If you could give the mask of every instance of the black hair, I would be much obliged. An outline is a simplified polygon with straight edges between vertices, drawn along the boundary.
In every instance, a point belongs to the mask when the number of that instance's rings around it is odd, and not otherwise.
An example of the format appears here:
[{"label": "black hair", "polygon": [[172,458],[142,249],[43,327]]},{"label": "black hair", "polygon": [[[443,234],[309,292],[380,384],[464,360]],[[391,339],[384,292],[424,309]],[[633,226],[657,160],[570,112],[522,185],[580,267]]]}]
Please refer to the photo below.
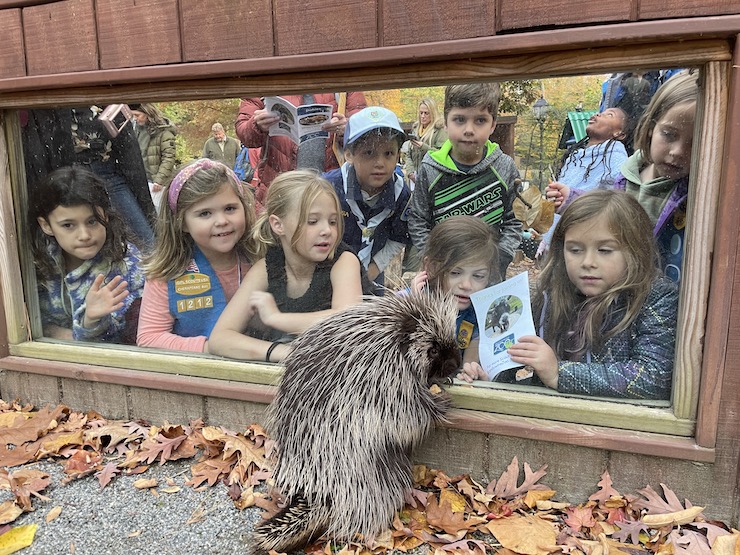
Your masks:
[{"label": "black hair", "polygon": [[58,207],[89,206],[96,219],[106,230],[106,239],[101,251],[104,257],[115,263],[123,261],[128,249],[124,225],[122,221],[112,208],[105,186],[105,180],[80,166],[61,167],[47,175],[34,192],[29,204],[29,222],[32,229],[32,251],[38,274],[45,279],[56,275],[59,271],[49,253],[49,245],[56,240],[44,233],[38,221],[39,217],[48,221],[50,214]]}]

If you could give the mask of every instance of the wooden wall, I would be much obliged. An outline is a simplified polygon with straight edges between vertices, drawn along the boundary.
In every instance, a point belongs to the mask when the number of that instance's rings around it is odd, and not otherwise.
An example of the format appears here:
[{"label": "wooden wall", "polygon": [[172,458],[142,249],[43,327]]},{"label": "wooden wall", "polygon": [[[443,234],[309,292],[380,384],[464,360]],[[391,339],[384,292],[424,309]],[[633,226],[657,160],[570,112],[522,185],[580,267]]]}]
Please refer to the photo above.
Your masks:
[{"label": "wooden wall", "polygon": [[104,0],[0,0],[0,23],[5,37],[0,55],[0,79],[104,69],[113,69],[188,62],[261,58],[414,44],[491,36],[541,28],[564,28],[577,25],[646,21],[657,19],[740,13],[740,0],[628,0],[624,2],[594,2],[590,0],[475,0],[470,2],[406,0],[313,0],[305,7],[289,0]]},{"label": "wooden wall", "polygon": [[[366,76],[372,76],[373,64],[382,73],[390,63],[379,58],[391,49],[395,60],[422,61],[429,52],[470,39],[499,36],[515,43],[519,33],[547,29],[554,32],[520,42],[517,53],[542,52],[575,42],[581,26],[604,26],[603,39],[615,37],[609,24],[631,22],[638,25],[671,18],[675,34],[695,38],[702,36],[694,17],[740,14],[740,0],[627,0],[623,2],[599,2],[580,0],[472,0],[468,2],[416,0],[311,0],[302,4],[285,0],[0,0],[0,25],[4,37],[0,57],[0,99],[11,108],[36,95],[42,104],[45,88],[62,89],[69,97],[88,98],[94,93],[105,97],[109,83],[118,85],[116,93],[126,95],[126,86],[135,86],[136,98],[143,99],[141,82],[152,87],[152,99],[164,94],[155,88],[158,81],[192,79],[188,85],[200,95],[214,96],[213,87],[224,85],[217,72],[231,79],[229,91],[241,90],[244,84],[233,80],[243,74],[224,65],[210,71],[211,82],[204,84],[197,63],[236,60],[252,74],[277,75],[273,88],[281,91],[307,64],[326,69],[349,68],[346,74],[334,73],[334,78],[353,83],[355,67],[366,66]],[[568,461],[588,454],[580,468],[564,462],[560,472],[577,487],[585,474],[597,476],[606,464],[622,471],[625,482],[643,486],[648,475],[673,484],[680,477],[700,490],[706,482],[713,484],[711,492],[727,493],[716,516],[738,523],[740,480],[740,271],[737,264],[740,227],[740,202],[720,205],[724,227],[718,231],[718,239],[733,237],[733,241],[719,241],[714,256],[725,267],[713,266],[713,272],[725,279],[723,299],[714,294],[708,325],[727,333],[708,354],[706,367],[716,366],[722,379],[702,387],[702,404],[719,404],[716,421],[698,423],[717,442],[713,464],[610,449],[609,431],[581,426],[563,427],[560,444],[545,436],[545,428],[523,419],[485,415],[486,422],[477,426],[474,411],[440,434],[465,446],[459,451],[469,463],[483,446],[514,438],[502,452],[515,452],[523,445],[546,460]],[[127,380],[142,379],[136,371],[95,368],[88,377],[78,365],[8,355],[6,319],[0,318],[0,394],[21,394],[33,400],[47,382],[50,395],[59,395],[61,379],[68,379],[67,394],[77,386],[79,391],[132,387]],[[731,111],[726,144],[731,154],[740,152],[740,118]],[[740,183],[735,159],[730,155],[723,182],[734,186]],[[461,47],[454,47],[455,76],[466,77]],[[238,392],[222,392],[215,397],[233,400],[233,408],[243,404]],[[735,69],[733,106],[740,106],[740,77]],[[182,382],[178,387],[163,383],[155,393],[181,391]],[[629,38],[623,42],[640,41],[639,31],[631,27]],[[728,23],[732,35],[740,34],[740,23]],[[617,62],[622,45],[609,43]],[[504,65],[506,52],[497,45],[498,62]],[[215,388],[223,387],[219,380],[203,380]],[[0,228],[0,242],[13,243]],[[101,378],[103,369],[118,376]],[[603,40],[592,31],[587,40]],[[435,68],[439,71],[444,60],[439,55]],[[431,67],[420,63],[419,75]],[[441,73],[448,78],[452,70],[445,67]],[[317,71],[311,83],[322,82]],[[132,67],[134,72],[110,72]],[[0,174],[0,185],[10,181]],[[432,460],[436,450],[423,455]]]}]

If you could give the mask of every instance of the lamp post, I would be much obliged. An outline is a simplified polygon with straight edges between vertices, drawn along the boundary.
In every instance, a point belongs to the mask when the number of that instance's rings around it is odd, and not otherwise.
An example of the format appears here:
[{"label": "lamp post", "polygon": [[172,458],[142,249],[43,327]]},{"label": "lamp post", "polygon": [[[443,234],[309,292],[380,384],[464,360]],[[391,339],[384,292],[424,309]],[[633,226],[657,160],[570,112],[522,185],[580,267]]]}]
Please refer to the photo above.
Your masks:
[{"label": "lamp post", "polygon": [[535,120],[539,126],[540,133],[539,148],[539,187],[542,191],[543,181],[543,168],[544,148],[543,144],[544,136],[544,126],[550,107],[549,103],[541,96],[538,100],[537,99],[532,107]]}]

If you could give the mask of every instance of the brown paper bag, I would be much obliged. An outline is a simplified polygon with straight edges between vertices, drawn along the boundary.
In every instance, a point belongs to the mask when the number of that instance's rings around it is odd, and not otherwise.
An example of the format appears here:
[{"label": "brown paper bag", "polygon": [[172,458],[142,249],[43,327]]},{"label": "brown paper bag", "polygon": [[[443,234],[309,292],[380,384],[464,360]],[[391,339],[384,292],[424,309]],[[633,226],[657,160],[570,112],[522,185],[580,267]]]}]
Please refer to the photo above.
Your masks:
[{"label": "brown paper bag", "polygon": [[533,229],[539,233],[545,233],[551,226],[554,219],[554,204],[545,198],[542,194],[536,187],[531,186],[521,192],[517,192],[517,197],[513,203],[513,210],[516,218],[521,221],[525,228],[529,228]]}]

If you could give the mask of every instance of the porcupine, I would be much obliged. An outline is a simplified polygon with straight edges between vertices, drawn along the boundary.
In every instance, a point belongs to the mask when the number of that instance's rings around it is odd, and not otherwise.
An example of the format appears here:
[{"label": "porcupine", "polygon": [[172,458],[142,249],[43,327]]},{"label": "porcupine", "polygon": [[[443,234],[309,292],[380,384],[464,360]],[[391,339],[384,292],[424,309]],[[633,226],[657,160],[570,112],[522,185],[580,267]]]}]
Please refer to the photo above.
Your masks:
[{"label": "porcupine", "polygon": [[278,445],[278,461],[274,472],[275,484],[287,498],[287,507],[255,527],[253,551],[291,552],[324,534],[332,538],[350,540],[357,532],[368,538],[389,527],[396,511],[404,505],[404,492],[412,486],[411,453],[438,421],[443,421],[450,404],[448,395],[432,385],[445,383],[460,368],[461,360],[455,337],[457,306],[453,299],[434,293],[375,298],[327,318],[299,336],[285,362],[285,369],[278,392],[268,412],[268,430]]}]

